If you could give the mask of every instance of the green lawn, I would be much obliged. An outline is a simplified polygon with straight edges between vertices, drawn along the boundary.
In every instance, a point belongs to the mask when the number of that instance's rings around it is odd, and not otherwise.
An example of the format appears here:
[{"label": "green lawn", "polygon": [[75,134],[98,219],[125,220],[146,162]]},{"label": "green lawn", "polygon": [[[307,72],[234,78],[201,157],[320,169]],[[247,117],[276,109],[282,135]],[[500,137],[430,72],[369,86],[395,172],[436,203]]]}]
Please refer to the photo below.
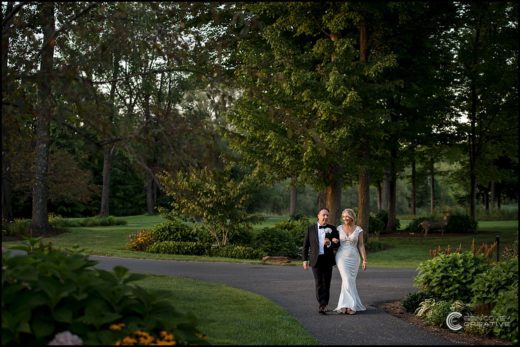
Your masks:
[{"label": "green lawn", "polygon": [[[494,242],[496,235],[500,235],[501,250],[506,245],[511,244],[518,236],[518,221],[483,221],[478,223],[478,233],[461,236],[446,234],[442,236],[436,232],[425,237],[418,235],[410,235],[402,231],[397,235],[372,237],[388,246],[386,250],[375,252],[368,252],[369,266],[374,267],[399,267],[416,268],[420,262],[429,259],[429,250],[439,247],[445,248],[449,245],[452,249],[458,247],[461,243],[464,250],[469,249],[474,238],[477,245]],[[220,261],[250,263],[258,263],[260,260],[246,260],[225,258],[162,254],[156,254],[133,251],[127,249],[128,235],[144,228],[149,228],[163,220],[161,216],[153,215],[141,215],[124,217],[128,225],[95,227],[80,227],[70,228],[68,232],[48,238],[55,246],[69,248],[79,244],[88,254],[137,258],[207,261]],[[281,221],[286,220],[288,216],[268,216],[263,222],[254,226],[253,230],[259,230],[264,227],[271,227]],[[19,242],[3,242],[4,246],[9,247]],[[402,227],[406,226],[407,220],[402,220]],[[294,265],[300,265],[300,261],[295,261]]]},{"label": "green lawn", "polygon": [[[200,329],[209,336],[209,342],[213,344],[246,345],[265,344],[280,345],[284,344],[313,345],[318,343],[301,325],[281,307],[258,295],[230,287],[182,278],[150,275],[136,283],[148,289],[161,291],[163,296],[168,297],[181,311],[193,313],[198,319]],[[432,234],[425,237],[416,235],[412,236],[401,232],[399,236],[380,236],[378,240],[387,245],[388,249],[376,252],[368,252],[369,267],[401,267],[416,268],[420,262],[429,259],[429,250],[438,246],[455,248],[461,243],[464,249],[469,249],[473,238],[477,244],[494,241],[496,235],[500,235],[501,245],[510,244],[518,237],[518,221],[499,221],[495,222],[480,222],[477,234],[460,236]],[[126,248],[128,235],[144,228],[149,228],[163,220],[160,216],[141,215],[124,217],[128,225],[99,227],[75,227],[64,233],[45,239],[58,247],[68,248],[78,245],[90,254],[137,258],[259,263],[259,260],[241,260],[225,258],[155,254],[132,251]],[[282,220],[286,220],[287,216],[270,216],[261,223],[254,226],[254,230],[272,226]],[[21,242],[3,242],[3,247],[9,248]],[[297,267],[301,264],[299,260],[292,263]],[[407,225],[401,220],[402,226]]]},{"label": "green lawn", "polygon": [[198,327],[201,331],[208,335],[208,342],[215,345],[315,345],[319,342],[308,333],[296,319],[288,314],[286,310],[266,298],[259,295],[220,284],[207,283],[190,279],[164,276],[148,276],[143,280],[133,282],[147,289],[161,292],[160,296],[168,298],[179,311],[193,314],[197,317]]}]

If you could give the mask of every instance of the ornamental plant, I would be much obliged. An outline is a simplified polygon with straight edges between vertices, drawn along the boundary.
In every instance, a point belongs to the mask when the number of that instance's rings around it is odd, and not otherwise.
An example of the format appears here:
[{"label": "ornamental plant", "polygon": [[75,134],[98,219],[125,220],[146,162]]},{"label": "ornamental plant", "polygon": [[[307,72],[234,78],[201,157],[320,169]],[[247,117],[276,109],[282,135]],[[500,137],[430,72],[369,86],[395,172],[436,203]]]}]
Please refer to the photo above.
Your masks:
[{"label": "ornamental plant", "polygon": [[458,300],[465,302],[471,302],[472,295],[471,287],[477,276],[485,271],[489,266],[482,255],[474,255],[471,251],[462,253],[440,254],[433,258],[419,264],[418,269],[419,273],[414,280],[415,285],[422,291],[427,292],[431,292],[433,296],[443,300],[451,301]]},{"label": "ornamental plant", "polygon": [[473,295],[472,304],[491,304],[492,306],[496,304],[499,294],[503,290],[507,290],[514,284],[518,285],[518,258],[513,258],[509,260],[500,262],[494,264],[486,271],[476,276],[475,281],[472,285],[471,288]]},{"label": "ornamental plant", "polygon": [[[71,336],[80,338],[84,345],[109,345],[121,340],[130,332],[142,330],[157,338],[164,331],[175,335],[176,344],[208,344],[196,326],[196,318],[192,315],[181,314],[170,302],[160,297],[154,292],[149,292],[131,282],[144,277],[143,275],[131,274],[123,267],[115,267],[112,272],[94,268],[96,261],[91,260],[78,249],[61,251],[52,248],[50,244],[43,244],[40,239],[28,239],[25,245],[19,248],[25,251],[26,255],[11,255],[10,251],[2,253],[2,345],[46,345],[64,332]],[[122,323],[129,331],[121,331],[110,329],[112,325]]]}]

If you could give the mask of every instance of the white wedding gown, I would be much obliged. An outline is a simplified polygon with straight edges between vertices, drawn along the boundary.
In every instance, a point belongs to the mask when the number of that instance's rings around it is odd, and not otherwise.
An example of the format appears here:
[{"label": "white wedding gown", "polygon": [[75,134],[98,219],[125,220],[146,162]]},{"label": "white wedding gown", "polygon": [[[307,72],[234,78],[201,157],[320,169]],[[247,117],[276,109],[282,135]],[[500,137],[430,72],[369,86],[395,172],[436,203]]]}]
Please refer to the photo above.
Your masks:
[{"label": "white wedding gown", "polygon": [[363,230],[357,225],[353,233],[349,237],[343,229],[341,225],[337,227],[340,238],[340,246],[336,254],[336,263],[342,279],[342,283],[340,295],[337,307],[334,311],[339,311],[343,308],[349,308],[355,311],[362,311],[366,310],[359,297],[356,285],[356,279],[360,263],[360,255],[357,247],[359,236]]}]

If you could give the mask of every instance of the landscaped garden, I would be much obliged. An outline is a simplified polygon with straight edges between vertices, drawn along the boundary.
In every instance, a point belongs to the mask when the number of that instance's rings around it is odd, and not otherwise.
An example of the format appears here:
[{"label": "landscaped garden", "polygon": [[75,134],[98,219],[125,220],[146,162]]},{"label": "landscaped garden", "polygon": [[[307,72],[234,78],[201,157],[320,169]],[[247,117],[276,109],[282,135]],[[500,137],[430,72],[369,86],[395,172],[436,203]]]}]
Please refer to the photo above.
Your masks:
[{"label": "landscaped garden", "polygon": [[[445,319],[441,319],[448,311],[461,310],[466,316],[476,311],[487,317],[514,316],[515,312],[508,300],[514,298],[498,299],[511,294],[518,279],[517,273],[511,271],[517,269],[514,252],[517,247],[516,221],[479,222],[479,231],[471,234],[432,234],[425,237],[406,230],[387,235],[369,236],[369,241],[378,246],[368,252],[372,267],[419,268],[422,275],[416,279],[419,291],[403,299],[403,306],[407,311],[416,313],[429,324],[446,327]],[[247,236],[238,237],[227,246],[236,245],[226,254],[211,252],[211,236],[203,233],[196,223],[186,223],[177,219],[171,220],[159,215],[152,216],[140,215],[117,218],[109,226],[78,226],[66,227],[60,234],[43,239],[56,248],[71,249],[80,245],[84,253],[89,254],[138,258],[259,263],[264,255],[283,255],[293,260],[291,264],[300,266],[296,242],[309,220],[292,221],[286,216],[269,216],[252,228]],[[149,290],[151,298],[167,297],[172,305],[172,312],[208,312],[201,316],[197,316],[197,327],[208,334],[208,342],[215,344],[239,344],[245,341],[257,342],[312,344],[316,342],[302,328],[300,324],[286,312],[267,300],[255,295],[221,285],[211,285],[197,281],[156,276],[144,276],[136,284]],[[284,333],[279,336],[271,333],[269,338],[263,335],[241,334],[231,329],[219,312],[217,318],[208,307],[219,306],[230,297],[244,297],[241,307],[248,302],[259,307],[265,307],[265,311],[260,310],[251,323],[257,325],[266,324],[266,330],[277,319],[283,322]],[[502,329],[467,329],[476,334],[495,334],[500,337],[515,340],[514,331]],[[249,318],[232,304],[225,313],[231,317],[240,317],[246,326]],[[105,324],[107,339],[124,338],[125,336],[110,331],[111,324],[122,324],[114,318]],[[498,253],[502,261],[495,266],[496,250],[493,246],[496,235],[500,235],[501,248]],[[70,219],[59,223],[73,225],[80,224],[83,219]],[[20,241],[3,242],[7,249],[24,243]],[[150,334],[153,330],[156,338],[160,338],[160,331],[153,327],[148,327]],[[502,282],[492,282],[488,278],[503,278]],[[152,247],[154,237],[158,238],[159,246]],[[40,255],[41,261],[50,259],[49,255]],[[162,244],[166,245],[164,252],[158,252]],[[103,329],[99,326],[90,330],[98,332]],[[201,301],[197,293],[203,293],[205,299]],[[487,311],[478,311],[478,307],[487,307]],[[248,249],[254,247],[261,252],[253,252]],[[62,298],[72,293],[63,291]],[[63,264],[62,271],[71,270]],[[501,306],[492,311],[499,301]],[[454,268],[453,264],[459,264],[460,268]],[[496,283],[488,289],[489,283]],[[143,234],[150,234],[147,239]]]}]

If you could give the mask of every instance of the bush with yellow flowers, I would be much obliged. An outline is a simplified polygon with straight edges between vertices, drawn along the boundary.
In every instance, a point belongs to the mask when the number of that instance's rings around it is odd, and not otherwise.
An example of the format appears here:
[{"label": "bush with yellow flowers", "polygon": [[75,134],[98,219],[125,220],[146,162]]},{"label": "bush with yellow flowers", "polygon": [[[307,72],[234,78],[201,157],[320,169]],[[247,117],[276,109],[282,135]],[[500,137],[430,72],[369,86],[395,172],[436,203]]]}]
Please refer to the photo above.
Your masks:
[{"label": "bush with yellow flowers", "polygon": [[128,236],[129,241],[128,242],[128,248],[132,250],[141,251],[146,251],[149,246],[155,242],[153,235],[153,231],[151,230],[144,229],[139,231]]}]

